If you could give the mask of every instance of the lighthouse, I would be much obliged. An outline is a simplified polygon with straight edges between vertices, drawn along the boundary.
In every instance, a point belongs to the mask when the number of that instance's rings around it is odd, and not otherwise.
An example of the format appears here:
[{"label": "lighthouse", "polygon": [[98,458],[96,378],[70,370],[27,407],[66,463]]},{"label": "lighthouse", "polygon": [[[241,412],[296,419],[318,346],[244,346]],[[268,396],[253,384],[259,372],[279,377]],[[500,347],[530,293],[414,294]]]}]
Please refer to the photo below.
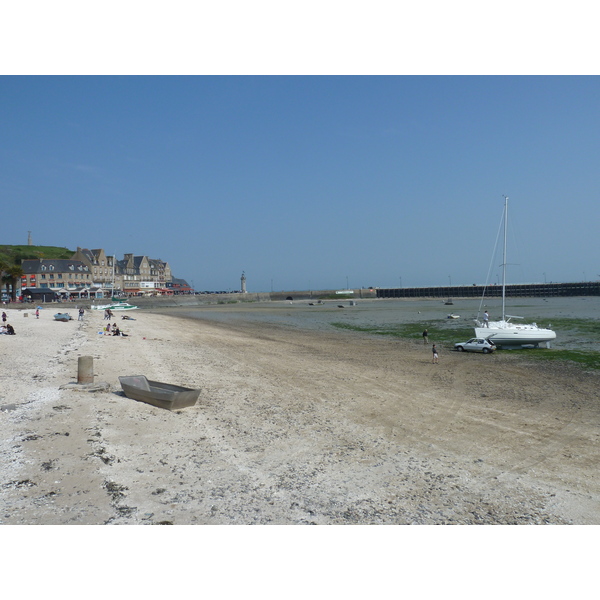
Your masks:
[{"label": "lighthouse", "polygon": [[247,293],[246,286],[246,277],[244,272],[242,272],[241,281],[241,292],[243,293]]}]

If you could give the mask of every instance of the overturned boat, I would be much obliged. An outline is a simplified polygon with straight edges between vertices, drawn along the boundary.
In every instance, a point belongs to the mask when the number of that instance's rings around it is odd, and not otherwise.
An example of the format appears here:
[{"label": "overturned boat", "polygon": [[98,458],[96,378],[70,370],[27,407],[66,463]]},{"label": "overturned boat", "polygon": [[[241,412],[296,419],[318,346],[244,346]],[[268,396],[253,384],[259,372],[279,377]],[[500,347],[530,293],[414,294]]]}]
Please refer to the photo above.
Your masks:
[{"label": "overturned boat", "polygon": [[135,376],[123,376],[119,378],[123,391],[127,397],[169,410],[175,410],[195,405],[200,393],[201,389],[195,389],[149,380],[143,375]]},{"label": "overturned boat", "polygon": [[68,322],[66,321],[72,320],[72,317],[67,313],[58,313],[54,315],[54,320],[59,321]]}]

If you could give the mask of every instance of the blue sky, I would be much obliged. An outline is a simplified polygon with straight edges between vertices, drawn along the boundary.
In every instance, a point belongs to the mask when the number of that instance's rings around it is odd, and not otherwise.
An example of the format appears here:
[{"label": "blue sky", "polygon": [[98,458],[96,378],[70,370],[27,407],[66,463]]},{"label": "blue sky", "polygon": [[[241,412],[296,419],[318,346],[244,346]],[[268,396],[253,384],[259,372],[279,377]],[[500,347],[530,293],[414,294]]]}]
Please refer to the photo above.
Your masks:
[{"label": "blue sky", "polygon": [[26,243],[29,230],[36,245],[101,248],[120,257],[125,253],[143,254],[169,262],[176,276],[193,280],[197,289],[237,289],[242,271],[246,271],[249,291],[334,288],[372,286],[385,287],[485,283],[506,194],[510,199],[509,281],[567,281],[598,278],[597,239],[599,209],[600,79],[595,77],[228,76],[90,77],[1,77],[0,82],[0,193],[4,210],[3,243]]},{"label": "blue sky", "polygon": [[370,286],[386,287],[484,283],[492,260],[492,282],[498,277],[500,260],[491,258],[502,213],[503,194],[510,196],[509,282],[598,280],[597,240],[600,192],[600,81],[599,77],[489,76],[121,76],[4,76],[0,78],[0,193],[3,209],[2,244],[24,244],[31,230],[34,244],[105,249],[108,254],[140,253],[169,262],[175,275],[193,282],[197,290],[237,290],[242,270],[246,273],[249,291],[316,289]]}]

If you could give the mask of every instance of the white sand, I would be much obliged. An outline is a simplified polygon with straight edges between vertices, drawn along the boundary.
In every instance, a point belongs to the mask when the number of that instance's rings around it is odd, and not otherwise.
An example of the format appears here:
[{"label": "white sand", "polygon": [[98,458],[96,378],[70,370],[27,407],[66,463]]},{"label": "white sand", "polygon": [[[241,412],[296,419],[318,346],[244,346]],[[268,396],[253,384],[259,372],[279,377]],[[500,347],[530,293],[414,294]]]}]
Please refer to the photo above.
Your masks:
[{"label": "white sand", "polygon": [[[527,364],[522,357],[504,353],[488,356],[441,351],[439,366],[431,364],[430,350],[421,343],[360,337],[351,332],[304,331],[250,323],[231,325],[187,320],[140,311],[129,313],[136,321],[116,320],[130,336],[118,338],[99,335],[104,314],[88,310],[84,321],[54,322],[52,309],[43,310],[39,321],[32,310],[6,310],[17,336],[1,336],[0,405],[2,480],[0,486],[0,522],[4,524],[347,524],[600,523],[600,499],[598,482],[600,406],[598,375],[573,368]],[[118,375],[137,375],[203,390],[198,405],[173,413],[128,399],[120,391]],[[94,356],[95,382],[109,384],[109,391],[88,392],[74,385],[79,355]]]}]

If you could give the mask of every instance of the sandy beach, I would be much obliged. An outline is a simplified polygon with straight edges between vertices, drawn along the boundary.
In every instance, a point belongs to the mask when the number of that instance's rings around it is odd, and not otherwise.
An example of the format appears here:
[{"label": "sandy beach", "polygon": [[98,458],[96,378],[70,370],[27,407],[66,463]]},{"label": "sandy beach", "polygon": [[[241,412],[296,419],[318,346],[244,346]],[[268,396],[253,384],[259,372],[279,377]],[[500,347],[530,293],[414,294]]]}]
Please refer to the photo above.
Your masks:
[{"label": "sandy beach", "polygon": [[[0,337],[2,356],[0,378],[1,465],[0,524],[125,524],[598,524],[600,520],[600,487],[598,483],[600,406],[599,375],[571,366],[538,363],[508,352],[491,355],[459,354],[442,347],[439,364],[432,364],[430,347],[417,340],[382,339],[349,331],[309,330],[241,320],[195,320],[140,310],[129,313],[136,321],[116,320],[128,337],[102,336],[103,312],[88,310],[83,321],[77,321],[77,311],[69,306],[74,321],[54,322],[52,308],[45,308],[37,320],[33,309],[5,309],[17,335]],[[197,406],[170,412],[124,397],[117,377],[140,374],[152,379],[202,389]],[[78,356],[93,356],[95,386],[76,385]]]}]

